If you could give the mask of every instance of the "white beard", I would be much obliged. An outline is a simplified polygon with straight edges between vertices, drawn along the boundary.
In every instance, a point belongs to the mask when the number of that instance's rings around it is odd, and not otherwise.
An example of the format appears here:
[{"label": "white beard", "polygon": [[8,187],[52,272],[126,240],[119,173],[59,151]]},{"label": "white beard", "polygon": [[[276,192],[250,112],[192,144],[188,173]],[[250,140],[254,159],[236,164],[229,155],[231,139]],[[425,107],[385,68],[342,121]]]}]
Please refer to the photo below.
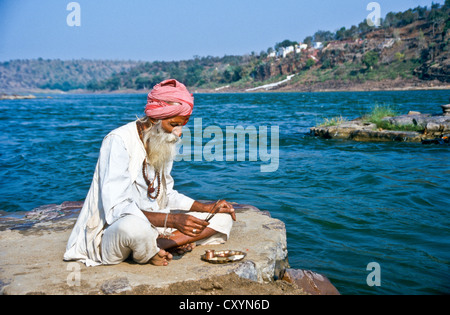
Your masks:
[{"label": "white beard", "polygon": [[176,152],[176,145],[180,138],[172,133],[168,133],[164,131],[161,125],[161,122],[158,123],[147,129],[143,132],[144,143],[146,143],[147,159],[148,163],[153,166],[156,171],[162,171],[167,163],[172,160],[175,156]]},{"label": "white beard", "polygon": [[157,201],[161,209],[167,207],[166,184],[165,175],[164,173],[166,165],[175,157],[177,144],[180,140],[180,138],[174,134],[165,132],[162,127],[160,122],[157,123],[143,132],[143,139],[145,144],[147,155],[147,162],[154,168],[156,172],[159,172],[161,181],[161,190],[157,200]]}]

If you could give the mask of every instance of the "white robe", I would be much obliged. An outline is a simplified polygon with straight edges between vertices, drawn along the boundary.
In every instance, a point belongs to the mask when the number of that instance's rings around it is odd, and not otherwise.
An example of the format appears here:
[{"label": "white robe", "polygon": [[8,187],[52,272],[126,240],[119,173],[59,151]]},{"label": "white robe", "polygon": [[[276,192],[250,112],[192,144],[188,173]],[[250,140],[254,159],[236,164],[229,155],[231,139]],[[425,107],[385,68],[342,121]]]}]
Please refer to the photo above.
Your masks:
[{"label": "white robe", "polygon": [[[147,187],[142,174],[142,163],[146,155],[144,147],[139,137],[136,126],[136,122],[132,122],[114,130],[104,138],[92,182],[79,216],[68,241],[63,260],[80,260],[88,266],[94,266],[102,264],[101,251],[101,244],[102,236],[106,228],[122,217],[128,215],[132,215],[144,220],[149,221],[142,211],[150,211],[167,213],[171,210],[189,210],[194,202],[194,200],[173,190],[174,182],[170,174],[173,162],[168,163],[164,173],[166,181],[168,203],[166,208],[160,209],[158,202],[147,197]],[[212,220],[210,227],[224,234],[228,237],[232,226],[227,221],[224,226],[214,227]],[[148,173],[152,179],[155,171],[150,169]]]}]

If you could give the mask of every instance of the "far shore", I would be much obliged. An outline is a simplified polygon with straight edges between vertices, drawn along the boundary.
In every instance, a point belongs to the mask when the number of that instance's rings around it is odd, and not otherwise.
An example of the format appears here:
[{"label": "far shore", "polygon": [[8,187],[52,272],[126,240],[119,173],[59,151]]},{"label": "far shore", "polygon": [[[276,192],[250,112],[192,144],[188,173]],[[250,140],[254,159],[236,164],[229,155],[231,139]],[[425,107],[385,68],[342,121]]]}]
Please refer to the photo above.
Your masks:
[{"label": "far shore", "polygon": [[[386,80],[384,81],[368,81],[360,83],[334,81],[332,82],[322,82],[298,83],[290,85],[282,85],[273,89],[260,89],[256,91],[246,91],[249,87],[239,88],[228,86],[213,88],[200,88],[190,87],[189,90],[197,94],[219,94],[240,93],[244,94],[259,93],[290,93],[321,92],[361,92],[384,91],[408,91],[431,90],[450,90],[450,83],[446,83],[437,81],[426,81],[414,80],[406,82],[401,80]],[[52,95],[65,94],[147,94],[151,88],[138,90],[132,89],[104,90],[96,91],[81,89],[66,91],[42,89],[27,89],[12,91],[0,91],[0,100],[5,99],[18,99],[35,98],[35,94],[48,94]]]}]

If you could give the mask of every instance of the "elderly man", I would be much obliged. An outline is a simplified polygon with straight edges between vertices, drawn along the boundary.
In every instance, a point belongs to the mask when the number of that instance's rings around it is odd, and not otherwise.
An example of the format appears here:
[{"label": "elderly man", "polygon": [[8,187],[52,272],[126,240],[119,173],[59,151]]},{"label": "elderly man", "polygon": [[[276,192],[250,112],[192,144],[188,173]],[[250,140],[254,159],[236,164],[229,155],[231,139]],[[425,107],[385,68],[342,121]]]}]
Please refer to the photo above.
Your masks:
[{"label": "elderly man", "polygon": [[[130,123],[111,132],[104,138],[91,186],[80,214],[69,239],[64,257],[65,260],[79,260],[90,266],[105,264],[117,264],[130,257],[139,264],[167,265],[173,257],[169,250],[177,249],[184,251],[190,251],[195,244],[212,244],[223,243],[228,239],[232,224],[236,218],[233,206],[224,200],[211,204],[201,203],[173,190],[174,183],[171,172],[176,143],[181,135],[182,128],[187,122],[193,110],[193,98],[184,85],[175,80],[167,80],[155,86],[148,96],[148,101],[145,111],[146,117]],[[209,220],[210,213],[218,213]],[[170,210],[187,210],[183,212],[175,212]]]}]

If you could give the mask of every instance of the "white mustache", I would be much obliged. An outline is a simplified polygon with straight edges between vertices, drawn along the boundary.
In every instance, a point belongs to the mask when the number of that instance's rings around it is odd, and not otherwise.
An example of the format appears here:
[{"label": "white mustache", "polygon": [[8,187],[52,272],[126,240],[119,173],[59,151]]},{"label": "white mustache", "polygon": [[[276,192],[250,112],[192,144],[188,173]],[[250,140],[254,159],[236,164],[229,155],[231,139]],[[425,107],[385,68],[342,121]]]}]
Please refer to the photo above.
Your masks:
[{"label": "white mustache", "polygon": [[175,143],[179,141],[180,139],[180,137],[175,134],[172,133],[167,135],[166,140],[169,143]]},{"label": "white mustache", "polygon": [[174,127],[171,133],[167,135],[167,142],[171,143],[175,143],[179,141],[182,133],[182,127],[180,126],[176,126],[178,127]]}]

